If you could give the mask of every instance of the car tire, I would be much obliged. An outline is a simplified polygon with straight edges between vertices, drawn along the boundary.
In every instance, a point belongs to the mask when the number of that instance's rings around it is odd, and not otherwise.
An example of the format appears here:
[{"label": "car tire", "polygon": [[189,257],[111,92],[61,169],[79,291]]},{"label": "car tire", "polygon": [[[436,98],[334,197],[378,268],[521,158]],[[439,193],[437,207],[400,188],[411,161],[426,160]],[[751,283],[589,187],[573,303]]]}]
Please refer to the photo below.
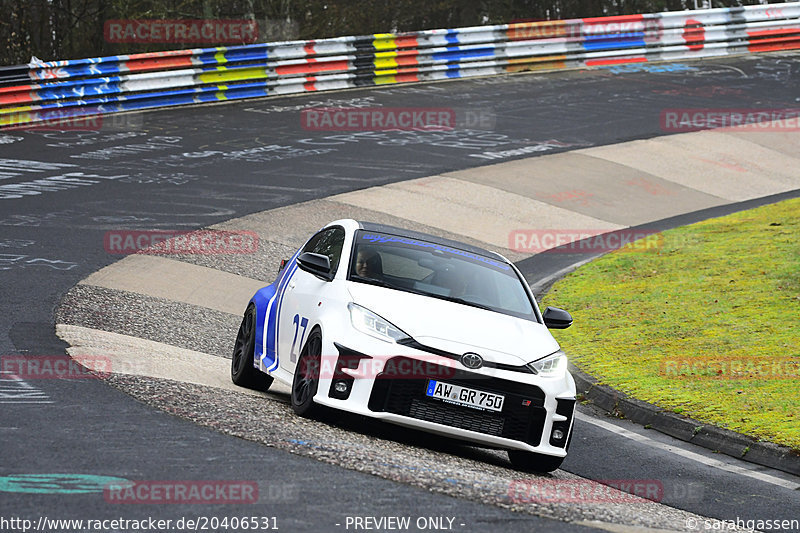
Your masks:
[{"label": "car tire", "polygon": [[517,470],[534,473],[548,473],[557,470],[561,465],[565,458],[546,455],[518,450],[510,450],[507,452],[510,461]]},{"label": "car tire", "polygon": [[254,352],[256,332],[256,310],[255,305],[251,303],[247,308],[238,331],[233,351],[231,366],[231,378],[234,384],[247,388],[264,391],[268,390],[273,381],[272,377],[254,368]]},{"label": "car tire", "polygon": [[319,330],[313,330],[301,352],[294,375],[291,392],[291,404],[294,411],[297,415],[308,418],[313,416],[319,411],[319,406],[313,402],[313,398],[317,392],[319,383],[321,363],[322,337]]}]

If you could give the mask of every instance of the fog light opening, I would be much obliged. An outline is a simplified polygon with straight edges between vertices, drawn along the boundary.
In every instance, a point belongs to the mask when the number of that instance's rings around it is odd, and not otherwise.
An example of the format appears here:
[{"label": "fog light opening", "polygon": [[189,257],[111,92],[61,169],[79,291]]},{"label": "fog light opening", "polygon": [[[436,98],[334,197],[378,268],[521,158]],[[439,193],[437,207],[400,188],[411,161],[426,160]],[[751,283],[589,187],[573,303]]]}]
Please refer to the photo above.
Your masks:
[{"label": "fog light opening", "polygon": [[336,382],[334,386],[334,390],[339,393],[342,394],[347,392],[349,388],[347,381],[341,380],[336,381]]},{"label": "fog light opening", "polygon": [[563,431],[560,429],[555,429],[552,433],[552,439],[556,441],[560,441],[564,439],[565,435]]}]

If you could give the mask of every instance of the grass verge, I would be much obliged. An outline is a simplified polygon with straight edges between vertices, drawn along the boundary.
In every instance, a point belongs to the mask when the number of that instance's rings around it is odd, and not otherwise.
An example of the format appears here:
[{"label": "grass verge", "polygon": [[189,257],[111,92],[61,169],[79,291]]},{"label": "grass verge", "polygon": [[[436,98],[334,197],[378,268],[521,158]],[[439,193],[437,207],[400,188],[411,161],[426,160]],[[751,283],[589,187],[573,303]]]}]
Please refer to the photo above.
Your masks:
[{"label": "grass verge", "polygon": [[800,450],[800,254],[800,199],[793,199],[664,232],[655,246],[622,248],[585,265],[555,284],[542,303],[562,307],[572,312],[576,322],[569,330],[554,332],[573,363],[605,384],[629,395],[695,419]]}]

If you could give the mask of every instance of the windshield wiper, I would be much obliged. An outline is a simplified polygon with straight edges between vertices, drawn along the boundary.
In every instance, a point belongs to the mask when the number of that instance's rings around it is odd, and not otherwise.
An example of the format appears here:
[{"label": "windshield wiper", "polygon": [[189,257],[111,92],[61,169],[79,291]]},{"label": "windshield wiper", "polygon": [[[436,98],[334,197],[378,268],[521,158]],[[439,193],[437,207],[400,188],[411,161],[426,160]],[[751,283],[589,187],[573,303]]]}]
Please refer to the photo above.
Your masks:
[{"label": "windshield wiper", "polygon": [[438,296],[421,290],[393,284],[381,279],[351,275],[350,278],[351,281],[356,281],[396,290],[426,296]]},{"label": "windshield wiper", "polygon": [[352,280],[374,285],[381,286],[381,287],[399,289],[399,287],[380,279],[368,277],[364,277],[356,275],[351,275],[350,278]]},{"label": "windshield wiper", "polygon": [[432,295],[435,297],[449,301],[466,305],[471,306],[482,309],[492,311],[497,311],[496,309],[486,305],[477,303],[472,301],[466,300],[462,298],[452,296],[436,295]]},{"label": "windshield wiper", "polygon": [[470,306],[486,310],[497,312],[495,308],[482,304],[456,297],[443,295],[412,288],[395,285],[387,282],[381,279],[351,275],[350,280],[378,286],[430,297],[441,299],[452,302]]}]

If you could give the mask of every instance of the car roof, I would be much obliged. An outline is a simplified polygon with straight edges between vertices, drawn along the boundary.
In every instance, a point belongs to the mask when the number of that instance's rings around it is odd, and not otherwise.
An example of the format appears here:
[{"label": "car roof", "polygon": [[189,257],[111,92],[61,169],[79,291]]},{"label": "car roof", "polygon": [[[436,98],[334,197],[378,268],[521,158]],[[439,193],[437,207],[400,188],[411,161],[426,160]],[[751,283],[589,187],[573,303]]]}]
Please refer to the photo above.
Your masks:
[{"label": "car roof", "polygon": [[363,221],[357,221],[359,228],[364,230],[389,234],[407,238],[421,240],[466,251],[472,253],[501,261],[506,264],[507,260],[502,255],[482,248],[461,242],[440,237],[421,232],[410,230],[389,225]]}]

